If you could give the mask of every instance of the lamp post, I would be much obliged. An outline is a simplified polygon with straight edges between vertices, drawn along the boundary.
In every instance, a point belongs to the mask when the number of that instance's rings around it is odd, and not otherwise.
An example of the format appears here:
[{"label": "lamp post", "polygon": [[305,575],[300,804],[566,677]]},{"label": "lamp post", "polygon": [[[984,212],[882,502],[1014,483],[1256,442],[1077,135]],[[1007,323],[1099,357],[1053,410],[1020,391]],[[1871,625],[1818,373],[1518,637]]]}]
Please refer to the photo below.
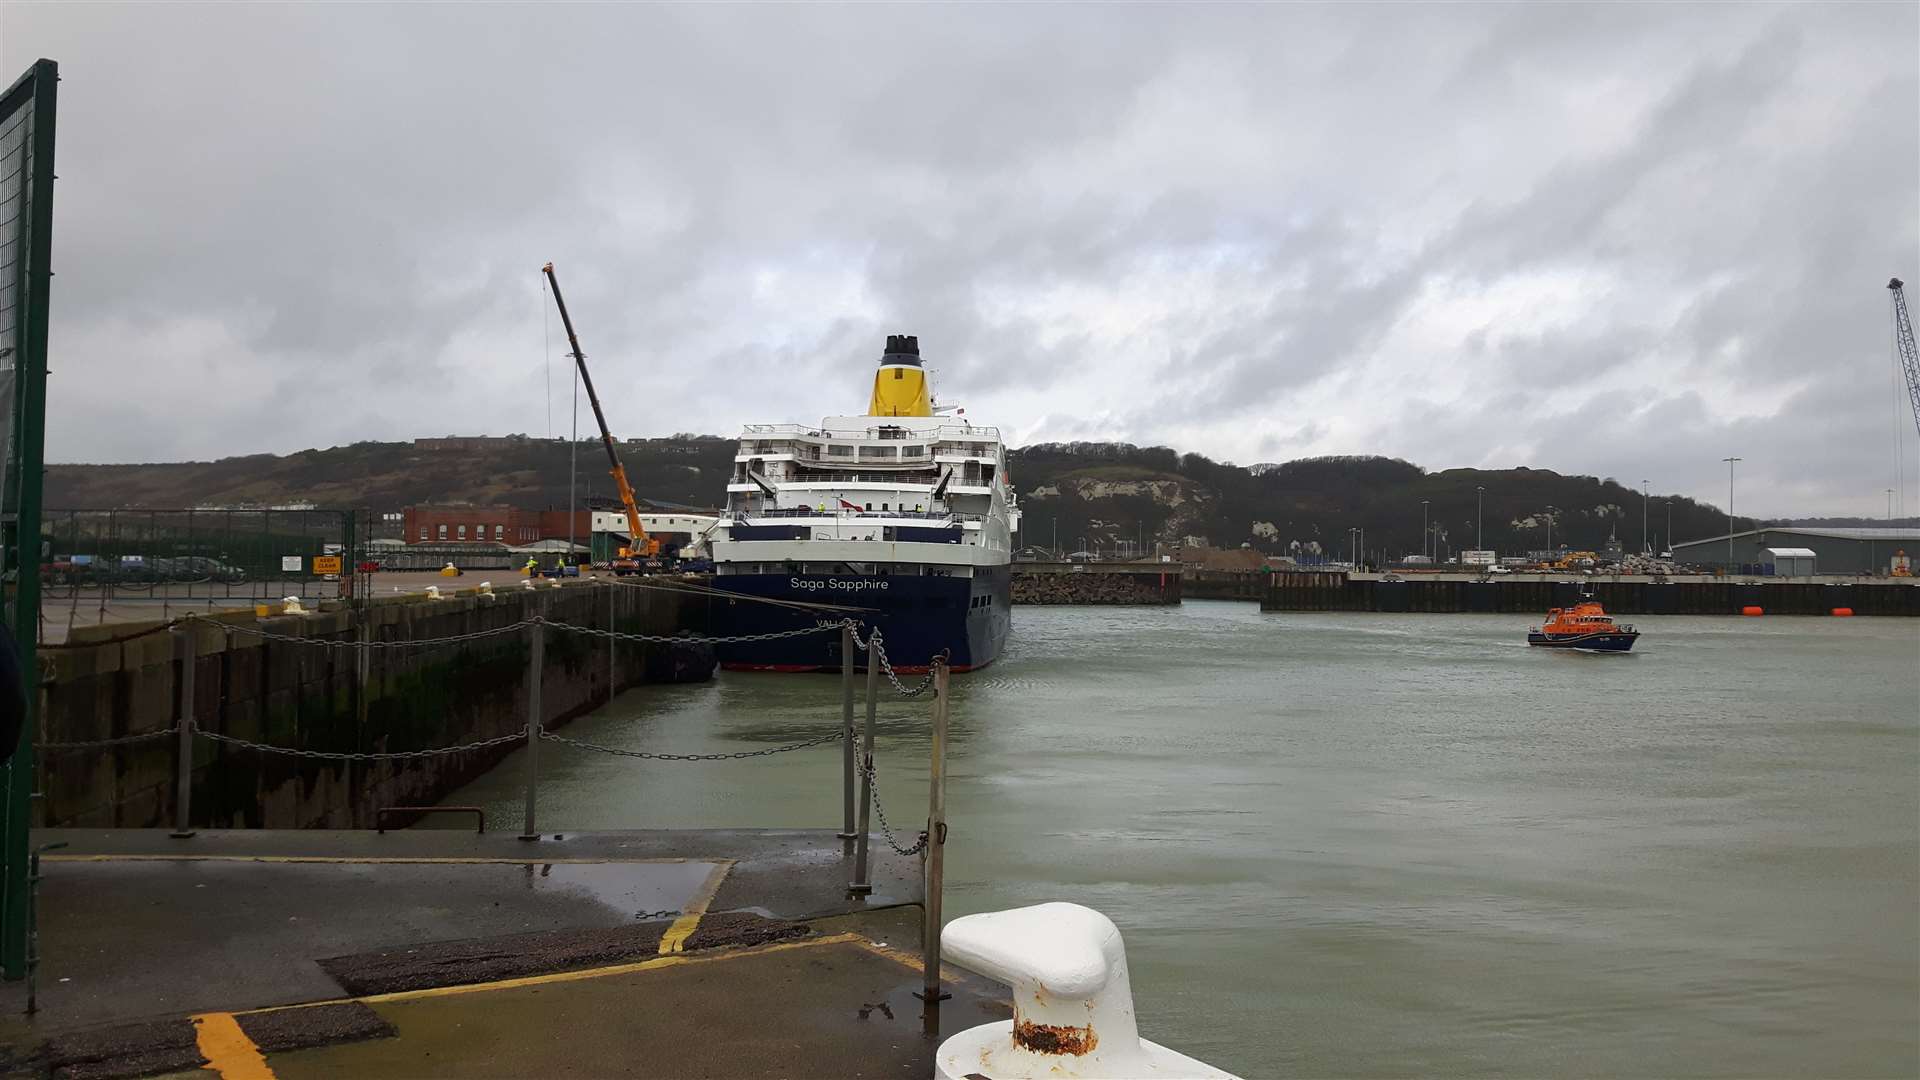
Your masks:
[{"label": "lamp post", "polygon": [[1730,575],[1734,570],[1734,515],[1733,511],[1734,503],[1734,480],[1735,474],[1734,465],[1744,459],[1738,457],[1728,457],[1723,459],[1729,466],[1729,494],[1727,515],[1728,521],[1728,557],[1727,570]]},{"label": "lamp post", "polygon": [[1428,512],[1429,500],[1422,500],[1422,556],[1426,557],[1428,553],[1430,536],[1428,530]]},{"label": "lamp post", "polygon": [[1545,509],[1547,510],[1546,521],[1546,544],[1549,560],[1551,560],[1554,553],[1553,546],[1551,540],[1551,528],[1553,520],[1553,515],[1557,512],[1557,508],[1550,505]]},{"label": "lamp post", "polygon": [[1890,526],[1893,520],[1892,503],[1893,489],[1888,487],[1885,491],[1887,501],[1886,519]]},{"label": "lamp post", "polygon": [[1648,519],[1650,500],[1648,489],[1649,481],[1642,479],[1643,495],[1643,555],[1650,555],[1651,551],[1648,542]]},{"label": "lamp post", "polygon": [[1476,515],[1475,526],[1477,550],[1484,550],[1484,544],[1481,525],[1483,506],[1484,486],[1476,486]]}]

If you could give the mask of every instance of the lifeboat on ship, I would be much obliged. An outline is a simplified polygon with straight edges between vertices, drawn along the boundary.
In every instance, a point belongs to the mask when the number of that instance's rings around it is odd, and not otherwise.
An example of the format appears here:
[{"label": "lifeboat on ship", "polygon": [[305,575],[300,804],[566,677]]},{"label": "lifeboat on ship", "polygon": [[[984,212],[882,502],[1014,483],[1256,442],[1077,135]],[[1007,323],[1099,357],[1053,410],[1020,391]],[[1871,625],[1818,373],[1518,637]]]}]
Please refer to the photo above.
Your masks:
[{"label": "lifeboat on ship", "polygon": [[1569,608],[1550,608],[1545,624],[1531,628],[1528,634],[1528,645],[1533,646],[1615,652],[1629,652],[1639,635],[1633,626],[1615,623],[1598,602],[1588,598]]}]

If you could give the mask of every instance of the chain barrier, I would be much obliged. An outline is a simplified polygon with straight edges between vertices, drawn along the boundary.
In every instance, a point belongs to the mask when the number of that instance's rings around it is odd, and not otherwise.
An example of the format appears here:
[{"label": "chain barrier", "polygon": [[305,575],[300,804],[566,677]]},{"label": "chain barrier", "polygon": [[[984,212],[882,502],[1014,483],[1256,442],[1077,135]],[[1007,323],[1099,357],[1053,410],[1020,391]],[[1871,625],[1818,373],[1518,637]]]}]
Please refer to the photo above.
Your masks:
[{"label": "chain barrier", "polygon": [[728,644],[758,642],[810,635],[827,631],[838,631],[842,624],[837,622],[785,631],[728,637],[710,637],[636,634],[537,619],[552,629],[570,631],[594,637],[649,644]]},{"label": "chain barrier", "polygon": [[837,732],[829,736],[802,742],[757,750],[698,754],[682,754],[628,750],[606,746],[560,735],[542,728],[539,732],[540,739],[572,746],[576,748],[615,756],[648,760],[700,762],[743,759],[769,756],[843,741],[843,734]]},{"label": "chain barrier", "polygon": [[179,731],[178,724],[166,729],[143,733],[97,740],[43,743],[34,744],[35,751],[56,752],[101,748],[134,743],[177,735]]},{"label": "chain barrier", "polygon": [[901,682],[892,666],[885,650],[882,632],[876,626],[867,640],[860,639],[856,625],[853,631],[853,641],[858,650],[865,651],[871,646],[875,651],[882,672],[898,693],[905,697],[915,697],[931,688],[933,680],[933,672],[930,665],[928,672],[918,685],[910,689]]},{"label": "chain barrier", "polygon": [[884,647],[884,643],[877,628],[874,633],[876,641],[876,653],[883,673],[898,693],[905,697],[914,697],[929,690],[932,686],[934,675],[931,665],[925,676],[918,685],[910,689],[901,683],[891,664]]},{"label": "chain barrier", "polygon": [[876,775],[877,771],[870,758],[862,770],[866,780],[874,812],[884,838],[891,849],[901,856],[913,856],[926,849],[929,838],[928,833],[924,830],[920,832],[916,841],[911,847],[902,847],[897,840],[886,816],[877,785]]},{"label": "chain barrier", "polygon": [[382,752],[334,752],[280,747],[196,728],[194,734],[213,741],[258,751],[308,759],[340,761],[369,761],[408,760],[478,750],[512,743],[525,741],[525,730],[520,730],[490,739],[449,747],[408,751]]},{"label": "chain barrier", "polygon": [[646,644],[686,645],[747,643],[768,641],[840,630],[841,623],[830,623],[785,631],[729,637],[705,637],[693,635],[655,635],[620,632],[548,620],[538,616],[495,628],[438,638],[391,641],[315,638],[278,634],[254,627],[231,623],[213,622],[197,615],[187,615],[186,620],[206,622],[228,633],[239,633],[265,640],[340,649],[384,649],[393,650],[453,644],[513,633],[537,624],[594,637]]},{"label": "chain barrier", "polygon": [[523,620],[504,626],[469,633],[438,638],[389,641],[299,637],[273,633],[253,627],[230,623],[213,622],[196,615],[188,615],[187,620],[205,622],[230,634],[237,633],[265,640],[343,649],[400,650],[412,648],[452,644],[498,636],[516,632],[543,620],[537,618]]}]

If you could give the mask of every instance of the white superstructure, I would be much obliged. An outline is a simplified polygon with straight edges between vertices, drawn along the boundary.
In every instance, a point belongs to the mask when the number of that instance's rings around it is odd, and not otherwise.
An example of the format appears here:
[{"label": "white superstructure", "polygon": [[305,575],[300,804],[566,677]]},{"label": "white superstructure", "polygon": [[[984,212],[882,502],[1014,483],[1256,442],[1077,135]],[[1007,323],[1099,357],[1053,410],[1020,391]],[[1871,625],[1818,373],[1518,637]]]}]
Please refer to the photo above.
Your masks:
[{"label": "white superstructure", "polygon": [[[713,552],[717,574],[775,572],[780,563],[906,563],[934,567],[1006,566],[1011,560],[1018,513],[998,430],[946,416],[844,416],[825,418],[817,428],[798,425],[748,425],[743,432],[727,491],[727,513],[714,531]],[[790,530],[791,538],[776,538],[775,530]]]}]

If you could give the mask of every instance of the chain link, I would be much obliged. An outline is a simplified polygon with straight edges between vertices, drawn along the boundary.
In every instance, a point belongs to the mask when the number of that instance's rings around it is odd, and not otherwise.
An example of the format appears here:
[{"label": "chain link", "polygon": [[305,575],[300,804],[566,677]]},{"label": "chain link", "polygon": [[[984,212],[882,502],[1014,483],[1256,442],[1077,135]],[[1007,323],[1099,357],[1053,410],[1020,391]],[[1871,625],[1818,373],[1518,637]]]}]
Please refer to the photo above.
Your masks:
[{"label": "chain link", "polygon": [[813,740],[757,750],[700,754],[680,754],[657,752],[636,751],[610,747],[560,735],[542,728],[540,738],[586,750],[615,756],[648,760],[700,762],[743,759],[775,755],[842,741],[844,736],[840,733]]},{"label": "chain link", "polygon": [[36,743],[34,749],[38,751],[57,752],[99,748],[135,743],[179,734],[179,729],[177,725],[165,729],[143,733],[97,740],[64,742]]},{"label": "chain link", "polygon": [[883,673],[896,690],[904,697],[915,697],[931,688],[933,683],[934,673],[931,666],[920,684],[910,689],[902,684],[894,670],[887,655],[877,627],[874,633],[876,644],[876,652]]},{"label": "chain link", "polygon": [[910,856],[918,854],[927,848],[929,834],[923,830],[911,847],[902,847],[898,842],[889,824],[877,786],[875,767],[869,757],[863,769],[872,806],[883,836],[890,848],[901,856]]},{"label": "chain link", "polygon": [[408,760],[483,749],[515,742],[524,742],[527,734],[523,730],[481,741],[449,747],[397,752],[332,752],[280,747],[213,732],[196,727],[193,733],[219,743],[234,745],[258,751],[308,759],[343,761],[367,761]]},{"label": "chain link", "polygon": [[894,688],[904,697],[915,697],[931,688],[933,681],[933,672],[930,667],[920,684],[910,689],[901,682],[892,666],[885,650],[883,635],[879,628],[875,627],[870,636],[864,640],[859,637],[857,627],[853,631],[853,642],[859,650],[865,651],[872,648],[876,655],[882,672]]}]

